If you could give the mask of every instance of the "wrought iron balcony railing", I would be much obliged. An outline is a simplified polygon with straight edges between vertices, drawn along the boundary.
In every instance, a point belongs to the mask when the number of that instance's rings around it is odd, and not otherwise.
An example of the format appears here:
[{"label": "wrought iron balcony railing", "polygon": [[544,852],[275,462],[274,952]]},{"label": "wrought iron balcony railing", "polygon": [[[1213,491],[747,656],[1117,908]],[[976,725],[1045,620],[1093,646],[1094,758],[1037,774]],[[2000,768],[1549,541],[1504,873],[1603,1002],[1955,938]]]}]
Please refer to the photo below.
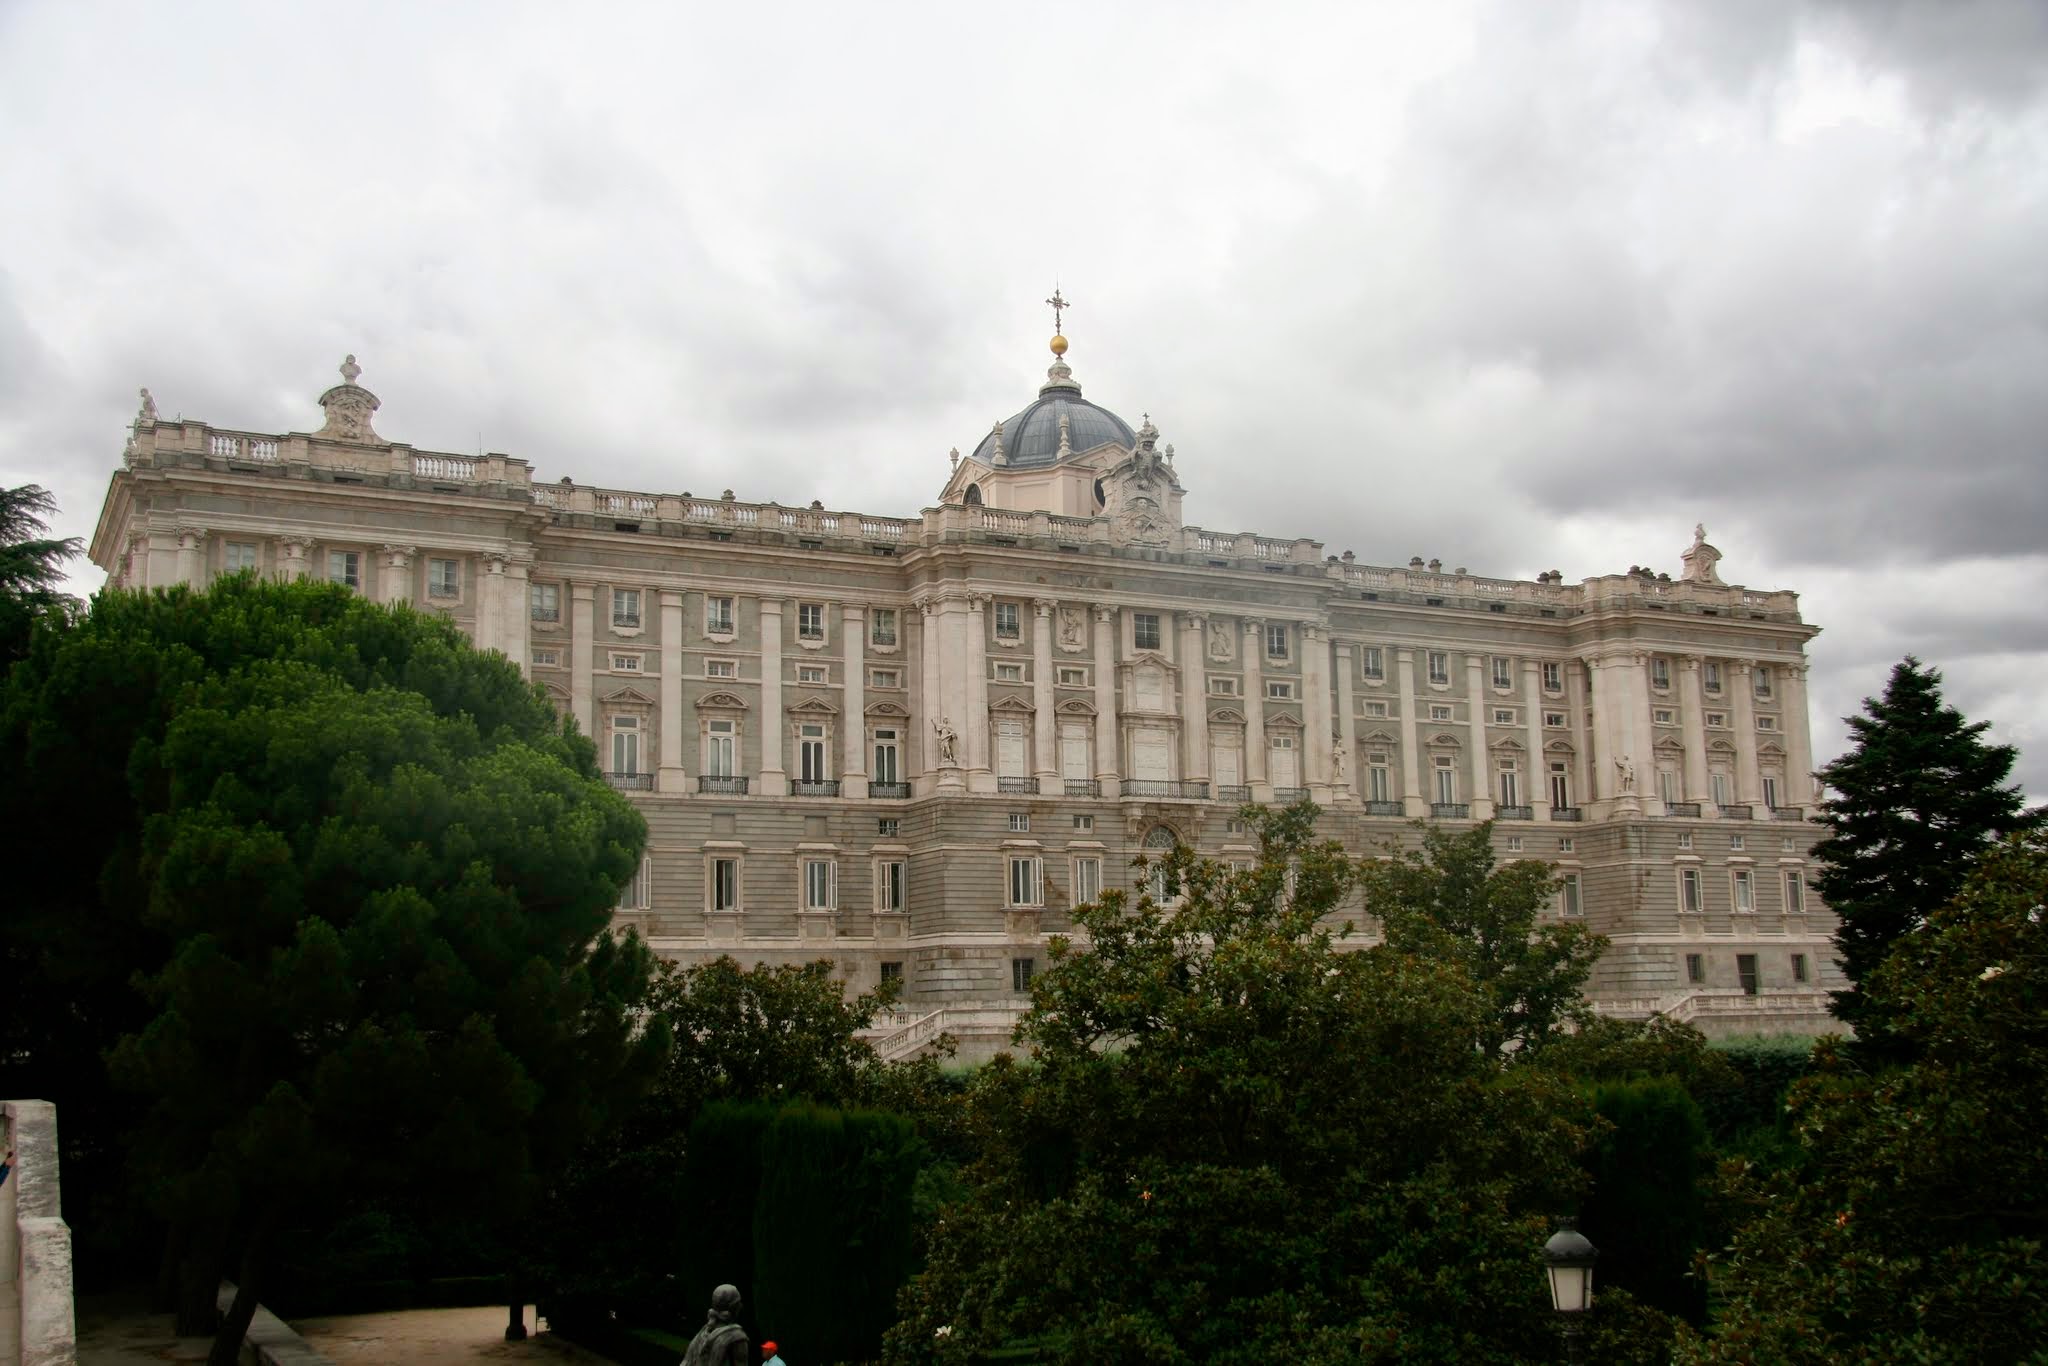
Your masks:
[{"label": "wrought iron balcony railing", "polygon": [[749,788],[749,780],[746,776],[723,775],[699,775],[697,784],[699,793],[722,795],[747,795]]}]

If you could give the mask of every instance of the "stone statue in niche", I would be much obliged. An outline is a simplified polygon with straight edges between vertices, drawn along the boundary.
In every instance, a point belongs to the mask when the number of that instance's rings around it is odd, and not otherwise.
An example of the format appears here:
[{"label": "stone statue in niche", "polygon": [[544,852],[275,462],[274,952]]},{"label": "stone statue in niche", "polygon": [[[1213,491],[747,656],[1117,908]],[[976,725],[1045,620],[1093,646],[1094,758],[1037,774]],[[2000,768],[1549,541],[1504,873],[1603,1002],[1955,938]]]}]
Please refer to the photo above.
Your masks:
[{"label": "stone statue in niche", "polygon": [[1207,627],[1208,654],[1212,659],[1225,660],[1233,657],[1233,643],[1232,632],[1227,622],[1212,620]]},{"label": "stone statue in niche", "polygon": [[947,767],[957,767],[957,748],[958,734],[946,716],[932,720],[941,765]]},{"label": "stone statue in niche", "polygon": [[1341,743],[1341,737],[1332,752],[1332,784],[1339,787],[1347,786],[1349,781],[1347,747]]},{"label": "stone statue in niche", "polygon": [[1059,608],[1059,642],[1063,648],[1081,649],[1085,639],[1085,618],[1081,608],[1064,605]]},{"label": "stone statue in niche", "polygon": [[1636,792],[1636,773],[1632,762],[1628,756],[1616,757],[1615,762],[1619,792],[1625,795]]},{"label": "stone statue in niche", "polygon": [[741,1307],[741,1297],[737,1288],[728,1283],[715,1288],[706,1321],[690,1342],[682,1361],[682,1366],[752,1366],[749,1338],[737,1320]]}]

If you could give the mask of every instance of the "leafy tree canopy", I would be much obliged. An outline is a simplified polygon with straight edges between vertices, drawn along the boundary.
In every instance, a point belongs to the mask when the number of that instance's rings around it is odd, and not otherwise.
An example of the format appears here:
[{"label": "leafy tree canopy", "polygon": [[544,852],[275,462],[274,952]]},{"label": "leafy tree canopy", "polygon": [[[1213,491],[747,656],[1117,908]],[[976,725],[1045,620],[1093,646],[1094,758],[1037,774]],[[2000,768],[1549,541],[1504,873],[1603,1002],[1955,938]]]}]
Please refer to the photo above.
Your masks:
[{"label": "leafy tree canopy", "polygon": [[61,592],[65,561],[80,552],[80,538],[47,538],[48,516],[55,511],[55,502],[49,492],[34,483],[0,490],[0,674],[25,651],[35,618],[51,611],[69,612],[76,602]]},{"label": "leafy tree canopy", "polygon": [[2048,1332],[2048,1148],[2039,1121],[2048,1103],[2048,835],[2015,835],[1983,854],[1955,899],[1905,935],[1863,986],[1915,1059],[1910,1065],[1872,1076],[1825,1040],[1818,1050],[1820,1072],[1794,1087],[1789,1115],[1802,1160],[1794,1170],[1734,1184],[1754,1216],[1712,1271],[1721,1298],[1711,1336],[1688,1342],[1680,1360],[1696,1362],[2036,1362]]},{"label": "leafy tree canopy", "polygon": [[1941,674],[1909,656],[1893,669],[1882,698],[1865,699],[1863,715],[1848,717],[1852,747],[1818,774],[1832,790],[1816,817],[1827,833],[1813,851],[1823,867],[1816,886],[1838,918],[1837,946],[1844,971],[1854,985],[1834,997],[1833,1013],[1880,1050],[1889,1025],[1862,988],[1894,943],[1954,897],[1979,853],[2002,835],[2039,824],[2041,813],[2024,811],[2020,791],[2008,781],[2017,751],[1984,740],[1988,722],[1969,722],[1941,697]]},{"label": "leafy tree canopy", "polygon": [[1335,842],[1315,840],[1312,804],[1252,814],[1263,850],[1256,867],[1239,871],[1177,849],[1165,860],[1171,907],[1115,891],[1076,912],[1077,938],[1056,941],[1017,1036],[1030,1062],[1000,1058],[977,1077],[968,1102],[980,1156],[962,1172],[967,1195],[941,1212],[925,1271],[906,1288],[886,1353],[893,1362],[968,1361],[1023,1341],[1044,1361],[1511,1361],[1553,1352],[1546,1294],[1535,1254],[1549,1229],[1540,1212],[1565,1207],[1587,1116],[1582,1100],[1536,1068],[1506,1069],[1473,1046],[1493,1005],[1458,968],[1384,947],[1345,952],[1325,919],[1357,895],[1360,870]]},{"label": "leafy tree canopy", "polygon": [[[449,623],[371,605],[335,586],[237,578],[203,593],[103,594],[77,625],[43,628],[0,696],[0,781],[9,819],[49,856],[8,914],[8,938],[41,958],[57,981],[117,1000],[88,1004],[86,1022],[117,1027],[112,1070],[151,1106],[136,1161],[151,1205],[179,1226],[245,1242],[244,1285],[254,1285],[280,1215],[365,1183],[475,1213],[519,1207],[529,1196],[535,1151],[559,1150],[601,1116],[618,1088],[660,1061],[666,1035],[636,1029],[629,1011],[644,993],[651,963],[640,943],[605,933],[619,889],[636,868],[645,824],[595,773],[590,750],[503,659],[477,654]],[[143,990],[136,1006],[112,968],[132,969]]]},{"label": "leafy tree canopy", "polygon": [[1496,866],[1490,821],[1461,832],[1419,824],[1420,849],[1395,849],[1388,859],[1366,861],[1360,873],[1367,908],[1382,921],[1388,949],[1459,967],[1488,1001],[1473,1034],[1478,1047],[1494,1058],[1529,1053],[1590,1018],[1581,992],[1607,941],[1577,922],[1538,923],[1559,885],[1549,866],[1529,859]]}]

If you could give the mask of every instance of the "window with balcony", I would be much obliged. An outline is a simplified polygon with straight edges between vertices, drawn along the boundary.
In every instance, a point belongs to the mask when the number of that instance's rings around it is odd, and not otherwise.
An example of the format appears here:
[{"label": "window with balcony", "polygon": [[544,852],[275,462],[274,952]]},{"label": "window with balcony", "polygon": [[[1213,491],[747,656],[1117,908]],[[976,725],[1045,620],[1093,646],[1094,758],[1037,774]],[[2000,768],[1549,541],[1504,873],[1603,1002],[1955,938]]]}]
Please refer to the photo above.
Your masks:
[{"label": "window with balcony", "polygon": [[823,723],[803,723],[797,727],[797,744],[799,763],[799,781],[806,783],[825,783],[831,780],[829,769],[829,736]]},{"label": "window with balcony", "polygon": [[1133,642],[1134,648],[1156,650],[1160,648],[1160,616],[1155,613],[1136,612],[1132,614]]},{"label": "window with balcony", "polygon": [[1379,681],[1384,679],[1384,649],[1379,646],[1364,646],[1361,651],[1361,666],[1362,676],[1368,680]]},{"label": "window with balcony", "polygon": [[641,722],[637,716],[615,715],[609,718],[611,746],[610,774],[617,776],[634,776],[640,772]]},{"label": "window with balcony", "polygon": [[1458,787],[1455,760],[1446,756],[1440,756],[1435,759],[1433,766],[1436,804],[1445,805],[1455,804],[1458,800]]},{"label": "window with balcony", "polygon": [[428,597],[433,598],[452,599],[460,596],[460,564],[456,559],[430,558],[428,562]]},{"label": "window with balcony", "polygon": [[708,777],[729,778],[737,776],[737,752],[738,724],[735,720],[714,720],[706,722],[702,773]]},{"label": "window with balcony", "polygon": [[826,639],[825,610],[823,603],[807,602],[798,604],[798,640],[803,641],[821,642]]},{"label": "window with balcony", "polygon": [[256,569],[260,562],[259,548],[255,543],[231,542],[226,543],[224,555],[224,569],[230,573]]},{"label": "window with balcony", "polygon": [[873,763],[870,779],[871,788],[876,785],[891,787],[901,784],[900,744],[901,736],[898,728],[886,727],[873,730]]},{"label": "window with balcony", "polygon": [[1541,666],[1541,681],[1543,689],[1547,692],[1555,693],[1563,691],[1563,676],[1561,663],[1554,661],[1546,661]]},{"label": "window with balcony", "polygon": [[734,633],[736,617],[733,598],[729,596],[707,596],[704,601],[705,620],[704,629],[709,635],[729,635]]},{"label": "window with balcony", "polygon": [[1668,806],[1677,803],[1680,799],[1680,784],[1678,772],[1671,768],[1659,768],[1657,772],[1658,793],[1660,800]]},{"label": "window with balcony", "polygon": [[1492,657],[1491,666],[1491,678],[1494,689],[1505,690],[1511,689],[1513,685],[1513,661],[1509,657]]},{"label": "window with balcony", "polygon": [[1521,800],[1520,777],[1518,769],[1510,764],[1502,767],[1497,774],[1499,805],[1508,808],[1519,808],[1522,804]]},{"label": "window with balcony", "polygon": [[1269,659],[1284,660],[1290,658],[1290,629],[1286,623],[1268,623],[1266,627],[1266,654]]},{"label": "window with balcony", "polygon": [[1548,773],[1551,805],[1557,809],[1568,809],[1572,807],[1569,765],[1566,761],[1550,761]]},{"label": "window with balcony", "polygon": [[876,646],[893,648],[898,642],[898,611],[893,608],[873,608],[870,614],[870,643]]},{"label": "window with balcony", "polygon": [[1368,800],[1377,803],[1390,803],[1394,800],[1391,794],[1391,770],[1384,755],[1374,755],[1369,761],[1367,769],[1367,786]]},{"label": "window with balcony", "polygon": [[356,551],[333,550],[328,553],[328,578],[330,582],[340,584],[352,590],[361,590],[361,553]]},{"label": "window with balcony", "polygon": [[1671,685],[1670,662],[1668,658],[1663,656],[1654,656],[1651,661],[1651,681],[1653,688],[1663,691],[1668,691]]},{"label": "window with balcony", "polygon": [[555,583],[536,583],[529,585],[529,602],[530,618],[536,622],[554,623],[560,621],[560,585]]},{"label": "window with balcony", "polygon": [[1430,685],[1447,686],[1450,680],[1448,653],[1443,651],[1428,651],[1426,658],[1427,678]]},{"label": "window with balcony", "polygon": [[641,625],[641,590],[614,588],[611,594],[612,605],[611,620],[615,628],[638,629]]},{"label": "window with balcony", "polygon": [[1013,602],[996,602],[994,606],[994,628],[997,639],[1015,641],[1021,637],[1021,621],[1020,604]]}]

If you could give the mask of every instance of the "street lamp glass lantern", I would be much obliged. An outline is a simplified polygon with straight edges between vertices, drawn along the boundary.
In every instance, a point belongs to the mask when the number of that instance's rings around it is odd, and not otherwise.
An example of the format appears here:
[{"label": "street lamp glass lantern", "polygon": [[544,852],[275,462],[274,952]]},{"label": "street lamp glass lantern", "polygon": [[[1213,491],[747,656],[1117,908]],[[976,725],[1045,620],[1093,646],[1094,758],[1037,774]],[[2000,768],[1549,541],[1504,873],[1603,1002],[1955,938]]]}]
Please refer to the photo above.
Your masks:
[{"label": "street lamp glass lantern", "polygon": [[1548,1241],[1543,1250],[1549,1277],[1553,1308],[1561,1314],[1576,1314],[1591,1308],[1593,1268],[1598,1252],[1592,1243],[1566,1222]]}]

